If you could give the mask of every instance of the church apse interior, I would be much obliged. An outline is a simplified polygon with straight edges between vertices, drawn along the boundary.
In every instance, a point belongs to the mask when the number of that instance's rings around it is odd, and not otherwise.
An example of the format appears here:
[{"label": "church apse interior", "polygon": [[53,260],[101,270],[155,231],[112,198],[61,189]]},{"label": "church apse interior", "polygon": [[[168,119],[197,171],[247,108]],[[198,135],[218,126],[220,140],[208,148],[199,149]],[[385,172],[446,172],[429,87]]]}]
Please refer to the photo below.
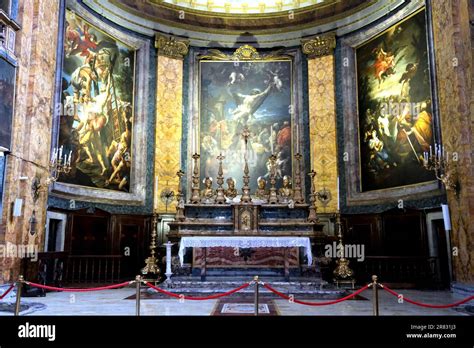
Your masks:
[{"label": "church apse interior", "polygon": [[[423,302],[452,303],[474,294],[474,167],[472,163],[473,129],[473,3],[465,0],[374,0],[368,1],[300,0],[267,1],[213,0],[140,0],[0,0],[0,294],[16,281],[22,284],[20,300],[41,315],[73,315],[76,310],[57,309],[53,302],[65,294],[52,288],[93,288],[133,281],[141,284],[142,311],[163,316],[161,305],[174,296],[204,296],[228,292],[245,283],[242,291],[208,302],[203,307],[167,306],[166,315],[319,315],[372,315],[371,293],[358,295],[354,312],[340,304],[326,307],[324,312],[302,310],[300,304],[290,305],[273,290],[310,302],[342,299],[369,283],[373,287],[380,283]],[[435,312],[403,304],[379,287],[390,306],[385,315],[473,315],[473,302]],[[135,285],[102,292],[134,311]],[[265,296],[255,305],[253,286],[258,284]],[[103,316],[99,309],[77,307],[77,312]],[[5,298],[14,303],[18,289]],[[0,306],[0,316],[14,313]]]}]

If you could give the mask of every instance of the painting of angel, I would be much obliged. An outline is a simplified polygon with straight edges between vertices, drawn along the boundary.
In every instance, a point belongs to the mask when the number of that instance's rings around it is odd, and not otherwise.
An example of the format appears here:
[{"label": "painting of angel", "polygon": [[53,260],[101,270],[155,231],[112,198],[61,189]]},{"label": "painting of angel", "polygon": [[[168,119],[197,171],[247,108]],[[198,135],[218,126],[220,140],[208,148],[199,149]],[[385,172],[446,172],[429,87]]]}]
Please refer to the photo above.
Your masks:
[{"label": "painting of angel", "polygon": [[360,162],[361,178],[361,191],[369,191],[411,185],[434,180],[433,174],[423,167],[423,152],[429,151],[434,142],[433,136],[434,130],[432,93],[431,92],[431,79],[426,28],[425,10],[421,10],[405,20],[391,27],[378,36],[360,46],[356,50],[359,124]]},{"label": "painting of angel", "polygon": [[72,184],[128,192],[130,185],[131,155],[134,101],[134,69],[135,51],[116,39],[92,25],[72,11],[66,10],[64,42],[64,60],[62,74],[59,143],[71,164],[72,170],[60,176],[59,181]]}]

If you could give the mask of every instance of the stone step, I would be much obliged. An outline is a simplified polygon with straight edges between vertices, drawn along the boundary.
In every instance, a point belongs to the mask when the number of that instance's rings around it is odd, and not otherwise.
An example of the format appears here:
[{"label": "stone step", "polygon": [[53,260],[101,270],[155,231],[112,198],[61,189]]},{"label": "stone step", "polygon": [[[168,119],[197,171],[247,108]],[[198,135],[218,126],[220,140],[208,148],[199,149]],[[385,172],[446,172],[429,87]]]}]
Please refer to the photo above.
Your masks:
[{"label": "stone step", "polygon": [[[349,292],[343,289],[337,289],[323,281],[318,282],[310,281],[302,282],[292,281],[288,282],[282,281],[269,281],[267,283],[280,292],[287,295],[306,296],[317,299],[336,299],[347,295]],[[194,281],[175,281],[168,283],[164,282],[157,286],[171,292],[177,294],[183,294],[191,296],[205,296],[227,292],[236,288],[244,284],[248,280],[238,281],[203,281],[203,282],[192,280]],[[252,285],[238,292],[242,296],[252,296],[255,292],[255,287]],[[262,295],[273,296],[274,294],[269,290],[260,285],[259,292]],[[160,294],[155,290],[150,288],[145,291],[150,294]]]}]

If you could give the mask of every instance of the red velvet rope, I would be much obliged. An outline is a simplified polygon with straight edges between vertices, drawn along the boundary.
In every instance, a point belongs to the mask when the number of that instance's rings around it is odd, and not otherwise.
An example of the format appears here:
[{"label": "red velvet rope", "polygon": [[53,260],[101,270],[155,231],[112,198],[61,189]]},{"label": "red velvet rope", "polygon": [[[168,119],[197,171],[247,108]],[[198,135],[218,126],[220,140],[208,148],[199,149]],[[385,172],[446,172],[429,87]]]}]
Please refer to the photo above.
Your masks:
[{"label": "red velvet rope", "polygon": [[209,296],[205,297],[194,297],[176,294],[152,285],[151,283],[147,282],[146,285],[155,290],[166,295],[177,298],[182,298],[188,300],[206,300],[215,299],[230,295],[248,287],[251,283],[247,283],[237,288],[227,292],[219,294]]},{"label": "red velvet rope", "polygon": [[403,297],[403,301],[419,306],[429,308],[436,308],[440,309],[445,308],[450,308],[458,306],[468,302],[472,300],[474,300],[474,295],[460,301],[451,304],[441,305],[435,305],[418,302],[411,300],[400,294],[399,294],[391,289],[384,285],[381,285],[382,288],[391,294],[397,297],[397,299],[400,295]]},{"label": "red velvet rope", "polygon": [[367,285],[353,293],[345,297],[336,300],[324,302],[317,302],[319,303],[312,302],[308,302],[295,299],[292,299],[288,296],[271,287],[271,286],[267,284],[263,284],[263,286],[272,292],[281,297],[287,300],[291,300],[296,303],[304,305],[313,306],[320,306],[331,305],[345,301],[359,294],[368,289],[369,285]]},{"label": "red velvet rope", "polygon": [[62,288],[43,285],[31,282],[26,282],[25,280],[25,283],[31,286],[47,290],[57,291],[72,292],[88,292],[104,290],[110,289],[114,289],[126,286],[130,284],[130,282],[129,281],[118,284],[100,287],[92,288]]},{"label": "red velvet rope", "polygon": [[0,296],[0,300],[2,300],[15,286],[15,284],[11,284],[9,288],[1,295]]}]

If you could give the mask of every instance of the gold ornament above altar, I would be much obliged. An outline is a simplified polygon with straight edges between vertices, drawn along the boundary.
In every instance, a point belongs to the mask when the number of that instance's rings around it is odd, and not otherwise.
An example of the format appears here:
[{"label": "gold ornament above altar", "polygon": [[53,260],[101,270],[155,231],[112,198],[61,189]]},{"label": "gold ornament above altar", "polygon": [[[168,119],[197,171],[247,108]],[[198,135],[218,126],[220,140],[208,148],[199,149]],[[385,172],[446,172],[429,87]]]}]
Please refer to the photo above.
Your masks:
[{"label": "gold ornament above altar", "polygon": [[248,45],[243,45],[237,49],[233,54],[229,55],[222,52],[216,49],[208,49],[209,54],[200,56],[199,59],[204,60],[211,60],[234,61],[264,60],[288,59],[291,58],[290,56],[283,54],[283,50],[279,50],[274,52],[262,55],[259,53],[255,47]]}]

